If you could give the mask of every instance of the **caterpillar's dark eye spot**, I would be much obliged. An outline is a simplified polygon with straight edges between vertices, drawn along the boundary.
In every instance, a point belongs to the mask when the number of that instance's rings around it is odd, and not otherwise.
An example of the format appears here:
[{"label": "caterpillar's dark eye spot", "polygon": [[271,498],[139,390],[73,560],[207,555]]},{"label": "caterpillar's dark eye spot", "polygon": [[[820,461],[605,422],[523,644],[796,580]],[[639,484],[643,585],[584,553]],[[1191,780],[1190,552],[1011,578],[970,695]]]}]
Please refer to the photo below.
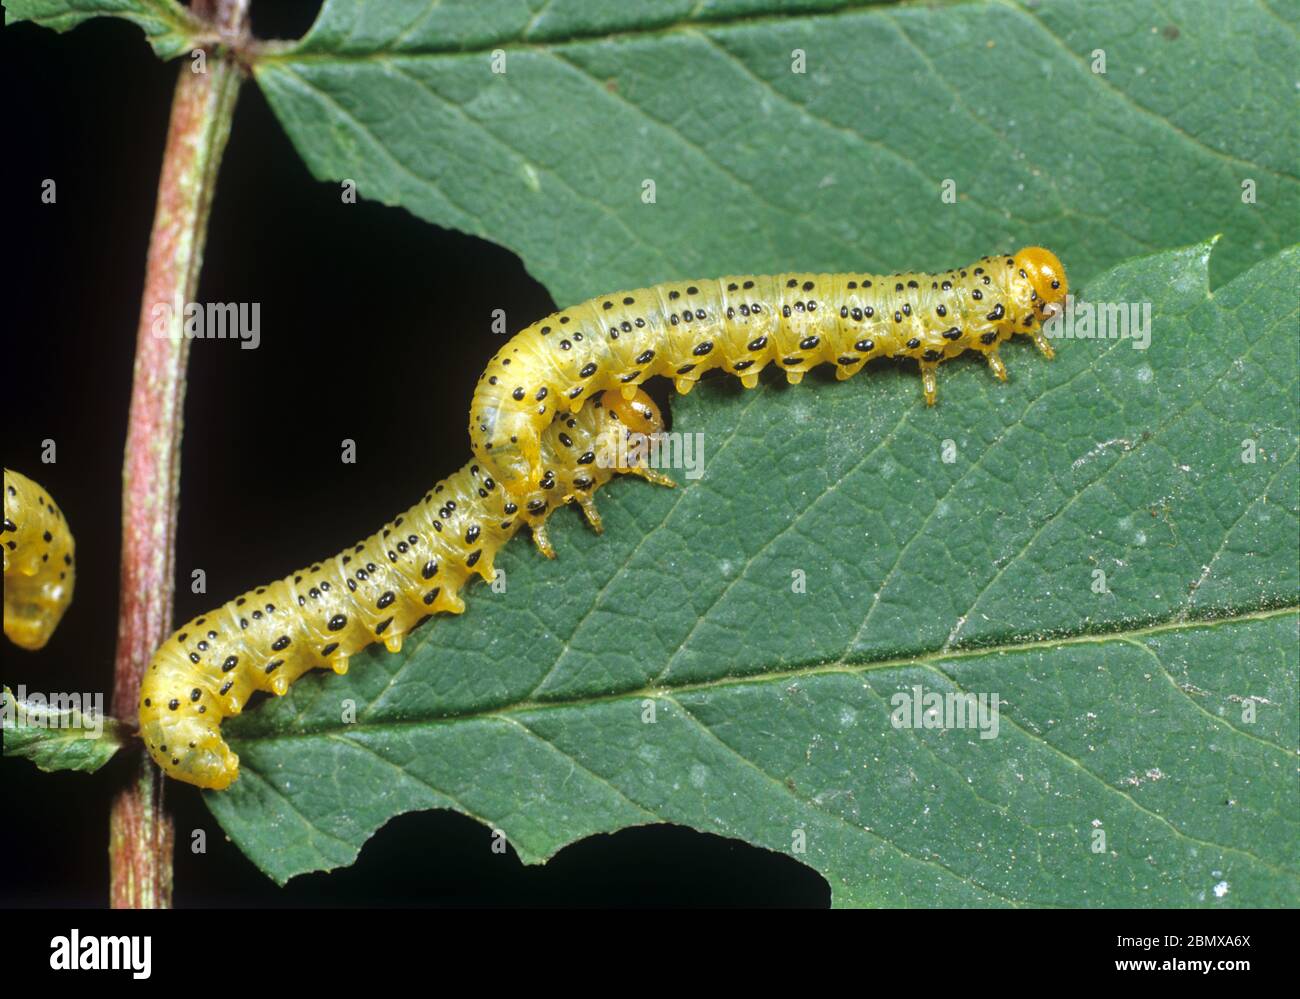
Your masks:
[{"label": "caterpillar's dark eye spot", "polygon": [[329,630],[334,631],[340,630],[346,626],[347,622],[346,616],[341,614],[337,614],[330,618],[327,626]]}]

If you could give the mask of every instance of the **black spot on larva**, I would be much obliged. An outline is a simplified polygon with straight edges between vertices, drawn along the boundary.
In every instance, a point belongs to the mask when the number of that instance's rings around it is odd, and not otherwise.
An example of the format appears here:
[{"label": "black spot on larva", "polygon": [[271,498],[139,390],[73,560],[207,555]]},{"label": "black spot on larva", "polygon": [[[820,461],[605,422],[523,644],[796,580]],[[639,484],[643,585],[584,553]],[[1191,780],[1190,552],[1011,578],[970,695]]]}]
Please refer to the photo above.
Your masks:
[{"label": "black spot on larva", "polygon": [[735,371],[742,371],[752,366],[754,362],[751,360],[736,361],[733,367]]},{"label": "black spot on larva", "polygon": [[465,537],[466,543],[472,543],[476,541],[480,535],[481,531],[479,525],[472,525],[467,531]]},{"label": "black spot on larva", "polygon": [[515,400],[520,401],[524,399],[525,395],[525,390],[521,387],[517,387],[512,391],[512,396]]},{"label": "black spot on larva", "polygon": [[378,599],[375,606],[379,609],[383,609],[391,605],[395,599],[395,594],[391,591],[385,591]]},{"label": "black spot on larva", "polygon": [[277,659],[268,663],[265,668],[265,673],[269,675],[272,673],[284,664],[284,660]]},{"label": "black spot on larva", "polygon": [[697,345],[693,350],[693,354],[696,356],[704,356],[708,354],[713,350],[714,346],[713,342],[709,341],[704,341]]},{"label": "black spot on larva", "polygon": [[346,616],[341,614],[337,614],[330,618],[327,626],[329,630],[334,631],[340,630],[346,626],[347,622]]},{"label": "black spot on larva", "polygon": [[874,349],[874,341],[867,339],[857,341],[854,345],[855,349],[864,352],[869,352]]},{"label": "black spot on larva", "polygon": [[436,599],[440,591],[440,587],[436,587],[425,593],[423,597],[423,602],[427,605],[431,605]]},{"label": "black spot on larva", "polygon": [[837,359],[837,363],[842,366],[848,366],[857,362],[860,358],[852,356],[841,356]]},{"label": "black spot on larva", "polygon": [[692,371],[697,365],[693,363],[683,365],[676,369],[676,374],[680,375],[684,375]]},{"label": "black spot on larva", "polygon": [[595,374],[598,366],[593,362],[584,366],[579,373],[581,377],[586,378]]},{"label": "black spot on larva", "polygon": [[278,638],[271,646],[273,651],[282,651],[290,645],[290,638],[286,634]]},{"label": "black spot on larva", "polygon": [[799,345],[801,349],[810,350],[819,346],[821,340],[816,336],[809,336],[800,341]]},{"label": "black spot on larva", "polygon": [[637,356],[636,362],[640,364],[645,364],[650,362],[654,356],[654,350],[647,349]]},{"label": "black spot on larva", "polygon": [[424,566],[422,570],[422,578],[429,579],[435,575],[438,569],[437,563],[433,560],[429,560]]},{"label": "black spot on larva", "polygon": [[174,698],[169,701],[168,706],[169,710],[175,711],[179,709],[180,703],[181,702],[177,699]]},{"label": "black spot on larva", "polygon": [[927,349],[922,356],[924,360],[931,361],[936,361],[942,358],[942,351],[934,349]]},{"label": "black spot on larva", "polygon": [[983,294],[981,290],[977,288],[972,291],[971,295],[974,300],[978,301],[983,299]]},{"label": "black spot on larva", "polygon": [[695,295],[699,293],[699,289],[695,286],[689,286],[685,292],[689,295]]},{"label": "black spot on larva", "polygon": [[332,642],[328,644],[321,649],[321,655],[325,657],[329,656],[338,649],[339,643]]},{"label": "black spot on larva", "polygon": [[191,690],[189,697],[192,702],[198,701],[202,695],[201,689],[196,687]]},{"label": "black spot on larva", "polygon": [[536,513],[546,509],[547,503],[544,499],[537,498],[529,501],[526,508],[531,512]]},{"label": "black spot on larva", "polygon": [[190,653],[189,658],[192,663],[196,665],[201,661],[200,656],[196,653]]},{"label": "black spot on larva", "polygon": [[990,331],[980,336],[980,341],[986,345],[992,344],[997,338],[997,331]]},{"label": "black spot on larva", "polygon": [[762,336],[751,341],[747,346],[750,351],[758,351],[764,349],[768,342],[767,336]]},{"label": "black spot on larva", "polygon": [[[188,638],[188,632],[181,632],[177,637],[178,643],[184,643]],[[242,604],[243,600],[242,599],[238,602]]]},{"label": "black spot on larva", "polygon": [[1002,303],[998,303],[994,308],[994,309],[987,314],[986,318],[991,321],[997,321],[1003,319],[1005,315],[1005,310]]},{"label": "black spot on larva", "polygon": [[221,669],[223,673],[229,672],[237,666],[238,662],[238,658],[234,655],[229,655],[223,663]]},{"label": "black spot on larva", "polygon": [[908,287],[914,289],[919,288],[917,280],[910,280],[906,283]]},{"label": "black spot on larva", "polygon": [[588,451],[579,456],[577,463],[581,465],[591,464],[595,458],[594,452]]},{"label": "black spot on larva", "polygon": [[813,281],[805,281],[802,286],[802,288],[805,292],[813,290],[815,286]]},{"label": "black spot on larva", "polygon": [[906,343],[906,347],[910,349],[917,349],[920,345],[920,340],[915,337],[909,339]]},{"label": "black spot on larva", "polygon": [[899,292],[903,291],[904,287],[903,283],[896,283],[895,288],[895,292]]},{"label": "black spot on larva", "polygon": [[1050,287],[1055,290],[1060,288],[1060,283],[1058,279],[1053,279],[1050,284]]},{"label": "black spot on larva", "polygon": [[52,533],[46,530],[43,534],[43,540],[47,543],[51,542],[53,539]]},{"label": "black spot on larva", "polygon": [[388,618],[376,625],[375,634],[378,636],[383,634],[384,632],[392,622],[393,618]]}]

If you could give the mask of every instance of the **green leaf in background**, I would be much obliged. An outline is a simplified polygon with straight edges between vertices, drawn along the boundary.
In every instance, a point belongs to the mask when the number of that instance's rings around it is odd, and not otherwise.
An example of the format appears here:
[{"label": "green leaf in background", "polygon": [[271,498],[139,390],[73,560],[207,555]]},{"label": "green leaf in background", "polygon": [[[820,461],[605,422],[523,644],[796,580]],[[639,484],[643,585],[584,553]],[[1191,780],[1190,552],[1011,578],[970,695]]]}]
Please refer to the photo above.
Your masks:
[{"label": "green leaf in background", "polygon": [[[1127,257],[1225,235],[1215,255],[1214,285],[1296,240],[1300,205],[1300,116],[1296,115],[1297,0],[1234,0],[1231,18],[1212,0],[1061,0],[1052,3],[972,2],[930,7],[763,0],[668,0],[650,5],[598,0],[362,4],[328,0],[305,40],[257,60],[255,78],[309,168],[321,179],[355,181],[361,196],[406,208],[423,219],[478,235],[513,249],[562,305],[622,287],[727,273],[947,268],[982,255],[1037,243],[1057,251],[1077,285]],[[1249,181],[1257,203],[1242,202]],[[1101,51],[1106,72],[1092,71]]]},{"label": "green leaf in background", "polygon": [[[376,828],[408,809],[453,808],[504,832],[525,862],[539,862],[581,837],[650,822],[675,822],[790,854],[826,875],[838,905],[1300,905],[1300,801],[1296,664],[1299,582],[1297,249],[1273,256],[1209,295],[1209,243],[1127,263],[1088,284],[1090,302],[1152,303],[1150,348],[1139,351],[1132,340],[1062,340],[1051,364],[1021,343],[1004,351],[1013,381],[1000,385],[975,360],[944,365],[938,407],[923,407],[914,367],[885,363],[844,384],[816,372],[798,389],[765,380],[754,392],[712,379],[674,403],[674,430],[703,435],[704,475],[671,492],[624,479],[601,493],[608,533],[598,539],[565,512],[553,521],[560,560],[549,563],[519,541],[500,554],[508,590],[473,589],[465,616],[431,621],[398,655],[362,654],[345,678],[316,674],[224,726],[243,763],[239,781],[206,801],[234,842],[274,880],[349,863]],[[921,692],[999,695],[997,737],[967,728],[895,728],[893,697]]]},{"label": "green leaf in background", "polygon": [[91,17],[110,16],[132,21],[141,27],[159,58],[169,59],[190,50],[200,43],[199,39],[210,32],[186,7],[172,0],[4,0],[6,26],[15,22],[28,21],[61,32],[69,30]]},{"label": "green leaf in background", "polygon": [[122,746],[125,739],[119,721],[94,713],[86,713],[78,706],[51,705],[42,701],[18,699],[7,685],[0,697],[0,716],[3,728],[3,756],[28,758],[42,771],[76,770],[92,773],[104,765]]}]

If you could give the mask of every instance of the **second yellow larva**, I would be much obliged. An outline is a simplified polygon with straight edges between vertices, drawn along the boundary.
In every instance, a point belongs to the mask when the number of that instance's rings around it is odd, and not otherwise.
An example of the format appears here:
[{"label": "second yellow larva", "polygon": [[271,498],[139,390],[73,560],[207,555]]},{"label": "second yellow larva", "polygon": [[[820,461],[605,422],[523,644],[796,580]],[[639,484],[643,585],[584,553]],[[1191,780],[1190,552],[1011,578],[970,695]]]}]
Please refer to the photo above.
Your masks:
[{"label": "second yellow larva", "polygon": [[785,274],[674,282],[598,297],[546,317],[518,333],[495,355],[480,378],[471,407],[469,427],[473,451],[512,492],[528,491],[540,481],[540,436],[558,412],[575,411],[591,396],[614,388],[630,395],[642,381],[656,375],[669,376],[684,394],[710,369],[724,369],[752,388],[764,366],[777,365],[794,384],[819,363],[833,364],[839,379],[850,378],[876,357],[912,358],[919,362],[927,404],[936,401],[936,366],[968,349],[983,353],[994,375],[1005,380],[1007,371],[997,352],[1001,343],[1017,333],[1029,336],[1045,356],[1053,355],[1041,325],[1064,303],[1068,289],[1064,268],[1053,253],[1037,246],[1010,255],[986,257],[971,265],[940,273],[859,274]]}]

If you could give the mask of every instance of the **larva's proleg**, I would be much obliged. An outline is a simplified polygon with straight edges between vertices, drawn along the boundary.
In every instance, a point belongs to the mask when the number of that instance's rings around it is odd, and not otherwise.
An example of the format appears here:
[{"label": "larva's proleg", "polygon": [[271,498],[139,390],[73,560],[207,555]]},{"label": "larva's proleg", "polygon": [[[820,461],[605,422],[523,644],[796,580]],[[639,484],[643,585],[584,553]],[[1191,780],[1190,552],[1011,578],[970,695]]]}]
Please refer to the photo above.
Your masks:
[{"label": "larva's proleg", "polygon": [[1040,327],[1064,303],[1068,288],[1063,266],[1049,250],[1030,246],[1013,255],[987,257],[967,267],[936,274],[789,274],[675,282],[599,297],[549,316],[518,333],[494,357],[482,375],[471,406],[470,432],[473,451],[513,493],[531,489],[541,480],[540,437],[557,412],[574,411],[595,394],[615,388],[631,394],[646,378],[665,374],[683,394],[706,372],[717,367],[738,376],[746,387],[756,386],[762,368],[776,364],[794,384],[813,366],[832,363],[840,380],[855,374],[876,357],[910,357],[919,362],[927,404],[935,402],[937,364],[970,349],[984,353],[995,376],[1005,379],[1005,368],[997,353],[1000,343],[1018,333],[1030,336],[1046,357],[1053,353]]},{"label": "larva's proleg", "polygon": [[238,759],[222,739],[218,728],[223,717],[240,713],[255,689],[283,695],[293,681],[310,669],[329,667],[345,673],[350,656],[378,640],[397,652],[405,635],[434,612],[460,613],[465,607],[459,592],[473,575],[492,580],[495,552],[524,525],[530,525],[539,550],[554,558],[545,526],[551,511],[570,502],[578,503],[594,526],[599,526],[592,495],[617,473],[633,473],[659,483],[673,484],[652,470],[639,467],[612,467],[599,457],[623,453],[608,446],[611,434],[656,433],[663,427],[659,411],[643,392],[628,400],[615,392],[550,425],[537,441],[543,473],[537,489],[523,496],[507,493],[482,462],[471,463],[433,487],[422,499],[375,534],[334,557],[249,592],[189,622],[158,649],[143,681],[139,716],[141,737],[154,760],[172,777],[207,788],[224,789],[238,776]]},{"label": "larva's proleg", "polygon": [[3,565],[4,569],[4,632],[11,641],[25,649],[36,650],[44,646],[59,623],[72,598],[75,582],[75,542],[58,506],[38,484],[17,472],[4,469]]}]

